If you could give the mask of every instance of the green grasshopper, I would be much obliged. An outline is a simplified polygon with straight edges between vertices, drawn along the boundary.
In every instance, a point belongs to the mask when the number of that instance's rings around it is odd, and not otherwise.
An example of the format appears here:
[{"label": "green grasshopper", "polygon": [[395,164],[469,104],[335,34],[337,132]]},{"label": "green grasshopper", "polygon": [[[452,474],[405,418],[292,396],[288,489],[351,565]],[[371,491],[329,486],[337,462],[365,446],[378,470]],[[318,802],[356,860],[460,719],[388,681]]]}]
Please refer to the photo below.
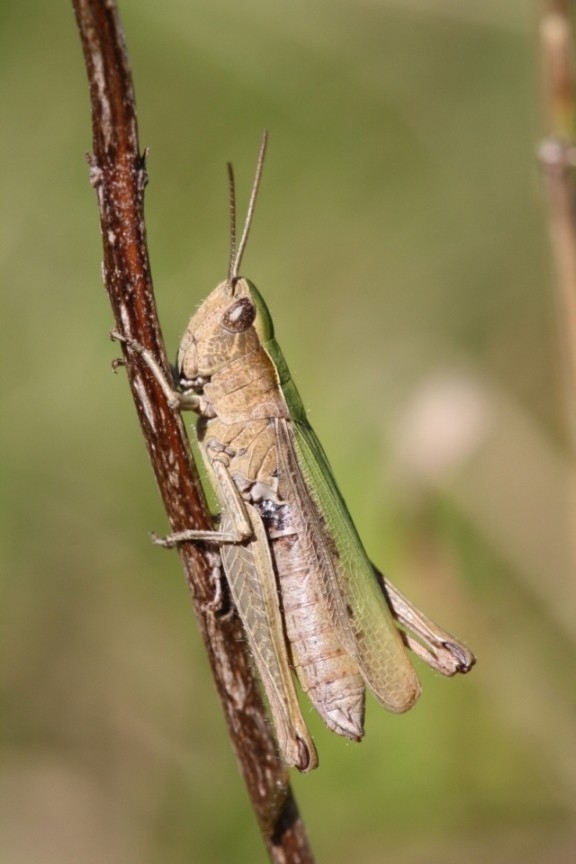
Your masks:
[{"label": "green grasshopper", "polygon": [[275,337],[271,316],[261,295],[252,283],[238,274],[249,233],[267,145],[264,133],[242,237],[236,250],[234,179],[230,164],[231,248],[227,278],[214,289],[190,320],[176,359],[180,391],[175,391],[150,353],[135,341],[115,333],[148,363],[174,409],[196,411],[198,444],[220,506],[220,523],[213,531],[190,530],[169,536],[163,543],[170,546],[187,541],[208,541],[218,545],[230,593],[243,625],[266,695],[282,756],[287,764],[306,772],[318,766],[318,756],[297,701],[293,672],[328,728],[355,741],[363,737],[366,686],[386,709],[399,713],[410,709],[420,694],[420,684],[406,653],[406,646],[433,668],[448,676],[469,671],[476,660],[468,648],[423,616],[370,562],[337,485],[324,450],[307,420],[304,407]]}]

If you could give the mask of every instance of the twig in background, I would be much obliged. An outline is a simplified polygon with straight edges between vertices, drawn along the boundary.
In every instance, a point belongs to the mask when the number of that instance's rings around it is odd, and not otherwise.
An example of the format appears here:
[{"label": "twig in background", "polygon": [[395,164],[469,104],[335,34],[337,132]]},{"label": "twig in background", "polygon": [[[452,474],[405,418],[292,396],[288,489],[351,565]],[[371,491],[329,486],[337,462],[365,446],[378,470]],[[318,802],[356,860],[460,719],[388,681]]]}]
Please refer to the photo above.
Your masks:
[{"label": "twig in background", "polygon": [[557,300],[564,413],[571,458],[571,470],[569,480],[570,505],[569,510],[568,536],[572,538],[572,560],[576,561],[575,533],[572,514],[576,511],[576,188],[575,183],[576,149],[574,142],[574,122],[576,115],[576,93],[574,35],[571,21],[569,0],[547,0],[544,5],[540,28],[543,65],[545,107],[550,131],[549,136],[540,146],[540,158],[546,180],[549,206],[549,227],[557,277]]},{"label": "twig in background", "polygon": [[557,297],[565,395],[565,411],[572,450],[572,457],[576,456],[576,196],[575,178],[576,148],[574,141],[574,122],[576,115],[576,94],[574,38],[570,17],[570,3],[565,0],[545,1],[540,27],[544,82],[544,96],[549,135],[541,145],[539,153],[545,176],[548,196],[550,232],[557,275]]}]

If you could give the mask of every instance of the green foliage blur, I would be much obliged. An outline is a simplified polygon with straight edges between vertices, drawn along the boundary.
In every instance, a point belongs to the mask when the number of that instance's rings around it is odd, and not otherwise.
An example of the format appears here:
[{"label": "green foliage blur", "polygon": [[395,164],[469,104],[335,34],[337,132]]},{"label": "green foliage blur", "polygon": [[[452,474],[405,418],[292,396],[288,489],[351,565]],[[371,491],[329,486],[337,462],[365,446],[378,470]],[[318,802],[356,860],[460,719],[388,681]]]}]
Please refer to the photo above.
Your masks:
[{"label": "green foliage blur", "polygon": [[[320,755],[321,769],[294,782],[318,861],[411,864],[572,862],[576,840],[575,592],[568,527],[569,473],[561,406],[560,361],[545,202],[535,154],[542,127],[535,5],[516,0],[355,0],[138,3],[120,2],[135,81],[142,145],[150,148],[146,223],[163,331],[173,354],[191,312],[226,272],[228,248],[227,160],[234,160],[242,215],[263,127],[270,131],[268,158],[244,270],[267,298],[286,357],[370,553],[414,602],[473,647],[479,664],[469,677],[449,682],[419,665],[424,694],[412,713],[394,718],[368,702],[366,741],[357,746],[331,735],[306,709]],[[84,155],[92,146],[87,82],[71,4],[34,1],[0,5],[1,334],[2,376],[1,470],[0,861],[4,864],[215,864],[266,860],[219,711],[176,555],[152,548],[147,532],[167,530],[123,373],[112,374],[111,314],[101,282],[99,222]]]}]

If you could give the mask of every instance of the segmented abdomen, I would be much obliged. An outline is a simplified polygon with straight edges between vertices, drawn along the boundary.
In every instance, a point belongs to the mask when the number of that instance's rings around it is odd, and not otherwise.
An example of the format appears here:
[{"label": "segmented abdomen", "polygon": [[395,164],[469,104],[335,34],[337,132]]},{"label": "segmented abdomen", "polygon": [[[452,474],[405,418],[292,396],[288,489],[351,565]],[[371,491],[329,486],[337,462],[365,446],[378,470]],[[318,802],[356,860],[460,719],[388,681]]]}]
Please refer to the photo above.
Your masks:
[{"label": "segmented abdomen", "polygon": [[[358,740],[363,734],[364,702],[364,682],[356,664],[344,650],[338,637],[334,613],[322,579],[321,565],[311,532],[320,531],[322,526],[307,525],[306,514],[298,513],[291,502],[277,504],[270,501],[264,501],[259,508],[271,542],[272,555],[279,583],[286,632],[293,665],[302,687],[328,726],[337,733]],[[286,489],[281,480],[281,489],[286,494]]]}]

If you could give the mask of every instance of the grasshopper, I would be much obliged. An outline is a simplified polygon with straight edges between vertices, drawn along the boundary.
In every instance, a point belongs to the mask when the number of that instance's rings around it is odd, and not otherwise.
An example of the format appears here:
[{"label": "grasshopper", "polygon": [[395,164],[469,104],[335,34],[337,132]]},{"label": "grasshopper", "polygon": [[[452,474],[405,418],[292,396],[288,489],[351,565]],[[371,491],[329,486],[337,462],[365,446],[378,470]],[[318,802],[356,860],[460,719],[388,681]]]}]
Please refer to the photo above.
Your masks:
[{"label": "grasshopper", "polygon": [[261,177],[267,138],[264,132],[242,237],[236,249],[234,175],[229,164],[231,244],[228,277],[213,290],[191,319],[181,341],[177,359],[178,391],[166,379],[154,357],[142,345],[116,332],[116,337],[141,354],[161,385],[173,410],[192,410],[198,414],[196,429],[199,447],[220,507],[220,521],[213,531],[189,530],[172,535],[161,542],[169,546],[184,542],[208,541],[218,546],[232,601],[241,619],[268,702],[281,754],[287,764],[306,772],[318,766],[318,756],[298,703],[293,673],[329,729],[358,742],[364,735],[365,688],[389,711],[401,713],[413,706],[420,693],[419,680],[406,652],[407,647],[434,669],[448,676],[469,671],[476,660],[469,649],[420,613],[371,563],[338,488],[324,450],[309,423],[299,395],[275,336],[271,315],[255,284],[239,275]]}]

